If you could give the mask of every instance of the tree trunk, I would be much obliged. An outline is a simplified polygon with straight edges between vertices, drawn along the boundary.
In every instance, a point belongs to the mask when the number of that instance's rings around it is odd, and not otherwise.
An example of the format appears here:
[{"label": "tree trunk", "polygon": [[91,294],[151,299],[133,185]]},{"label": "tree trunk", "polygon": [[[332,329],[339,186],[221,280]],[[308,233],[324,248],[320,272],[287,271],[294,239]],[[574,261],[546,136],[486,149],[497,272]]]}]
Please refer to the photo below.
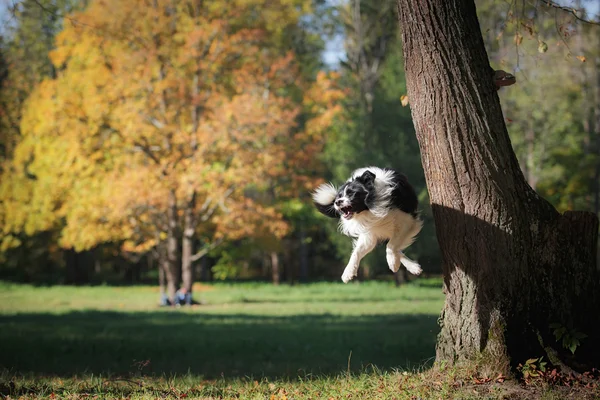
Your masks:
[{"label": "tree trunk", "polygon": [[177,213],[176,196],[173,190],[169,194],[167,214],[168,226],[167,224],[166,261],[165,270],[166,274],[168,295],[172,305],[176,304],[175,303],[178,286],[178,269],[177,265],[178,255],[178,246],[176,233],[177,229]]},{"label": "tree trunk", "polygon": [[69,249],[65,251],[66,278],[66,283],[78,285],[89,283],[89,277],[92,265],[93,265],[93,259],[88,251],[78,252],[72,249]]},{"label": "tree trunk", "polygon": [[167,305],[167,299],[169,299],[168,293],[167,280],[168,263],[168,259],[166,255],[166,246],[162,243],[158,245],[159,249],[158,264],[159,280],[159,284],[161,301],[161,305]]},{"label": "tree trunk", "polygon": [[594,114],[594,136],[596,161],[593,184],[594,210],[596,214],[600,213],[600,54],[598,54],[595,59],[595,102],[593,116]]},{"label": "tree trunk", "polygon": [[272,283],[275,285],[279,285],[280,283],[281,278],[279,261],[279,257],[278,253],[274,251],[270,253],[271,265],[272,279]]},{"label": "tree trunk", "polygon": [[406,269],[404,268],[400,268],[394,275],[395,283],[395,287],[399,287],[404,284],[408,281],[408,274]]},{"label": "tree trunk", "polygon": [[305,227],[301,224],[299,230],[299,277],[301,282],[307,282],[309,278],[309,255],[308,253],[309,249],[306,240],[306,231]]},{"label": "tree trunk", "polygon": [[511,146],[484,45],[473,0],[397,0],[402,31],[408,96],[419,143],[443,261],[446,300],[441,317],[441,331],[438,338],[436,360],[441,362],[474,364],[482,374],[510,373],[511,368],[531,357],[545,356],[544,347],[553,346],[562,357],[567,353],[554,339],[550,325],[557,323],[588,335],[575,354],[580,361],[599,362],[593,359],[599,337],[595,319],[598,308],[598,276],[595,266],[595,252],[599,220],[593,213],[571,212],[561,215],[547,202],[536,194],[526,182]]},{"label": "tree trunk", "polygon": [[532,121],[529,128],[525,136],[526,144],[526,159],[524,168],[523,168],[525,175],[527,181],[530,186],[535,189],[537,185],[538,178],[537,177],[537,172],[538,168],[535,161],[535,133]]},{"label": "tree trunk", "polygon": [[193,238],[195,231],[195,225],[193,215],[195,204],[195,192],[188,203],[184,212],[184,222],[182,244],[182,261],[181,265],[182,271],[182,288],[185,294],[185,302],[189,305],[192,301],[193,277],[193,264],[192,257],[194,253]]}]

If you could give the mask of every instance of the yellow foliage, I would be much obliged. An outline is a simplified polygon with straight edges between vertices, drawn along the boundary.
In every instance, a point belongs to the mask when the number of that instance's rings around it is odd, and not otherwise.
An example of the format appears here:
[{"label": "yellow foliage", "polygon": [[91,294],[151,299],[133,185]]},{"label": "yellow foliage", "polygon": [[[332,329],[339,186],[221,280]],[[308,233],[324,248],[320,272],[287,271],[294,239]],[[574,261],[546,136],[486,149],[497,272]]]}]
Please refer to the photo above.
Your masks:
[{"label": "yellow foliage", "polygon": [[22,124],[23,139],[16,150],[9,179],[0,184],[0,195],[11,215],[5,215],[4,233],[19,231],[30,233],[61,226],[60,246],[84,250],[103,242],[122,242],[124,251],[145,252],[165,238],[169,194],[174,194],[180,228],[185,210],[191,210],[196,221],[195,232],[204,236],[235,238],[259,235],[285,236],[289,229],[271,196],[294,195],[315,183],[308,172],[322,146],[322,136],[337,114],[342,93],[335,88],[336,76],[320,74],[313,88],[307,92],[304,105],[313,115],[302,131],[295,125],[302,108],[286,94],[289,86],[300,85],[292,52],[282,56],[274,49],[284,37],[284,27],[296,24],[302,14],[309,11],[310,0],[234,0],[235,6],[217,1],[200,2],[142,1],[94,0],[85,11],[73,16],[81,24],[66,24],[50,57],[59,72],[56,79],[44,81],[32,94],[24,110]]}]

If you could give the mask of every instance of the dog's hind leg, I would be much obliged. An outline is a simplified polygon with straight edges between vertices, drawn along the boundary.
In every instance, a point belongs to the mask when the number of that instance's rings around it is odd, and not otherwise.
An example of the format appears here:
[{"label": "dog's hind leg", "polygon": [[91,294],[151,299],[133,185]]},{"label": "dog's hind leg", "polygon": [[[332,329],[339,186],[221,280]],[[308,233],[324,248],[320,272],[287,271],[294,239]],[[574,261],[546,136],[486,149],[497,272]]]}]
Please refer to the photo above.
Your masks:
[{"label": "dog's hind leg", "polygon": [[354,249],[351,256],[349,261],[343,273],[342,278],[342,282],[347,283],[354,278],[353,277],[357,275],[358,270],[360,261],[370,252],[373,250],[377,243],[377,241],[375,237],[368,235],[361,235],[354,243]]},{"label": "dog's hind leg", "polygon": [[418,275],[421,274],[422,270],[421,266],[416,262],[410,259],[403,254],[405,253],[400,252],[400,258],[402,263],[410,273],[414,275]]},{"label": "dog's hind leg", "polygon": [[386,258],[388,265],[390,269],[394,273],[398,271],[401,263],[401,252],[397,246],[394,242],[394,239],[391,239],[388,243],[386,247]]},{"label": "dog's hind leg", "polygon": [[411,274],[418,275],[422,272],[420,265],[416,262],[406,257],[402,251],[406,246],[407,240],[405,236],[399,236],[398,235],[390,239],[386,247],[386,257],[389,267],[394,273],[398,271],[401,262]]}]

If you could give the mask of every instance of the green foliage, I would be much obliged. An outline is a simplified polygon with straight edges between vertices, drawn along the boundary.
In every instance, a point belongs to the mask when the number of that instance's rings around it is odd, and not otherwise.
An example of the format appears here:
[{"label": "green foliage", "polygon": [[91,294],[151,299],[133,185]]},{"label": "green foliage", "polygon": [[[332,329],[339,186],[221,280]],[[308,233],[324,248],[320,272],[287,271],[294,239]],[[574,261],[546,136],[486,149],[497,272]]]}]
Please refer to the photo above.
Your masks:
[{"label": "green foliage", "polygon": [[539,377],[541,372],[542,373],[546,372],[546,368],[547,362],[543,361],[543,357],[538,358],[534,358],[526,360],[525,364],[519,364],[518,368],[523,375],[524,379],[533,378]]},{"label": "green foliage", "polygon": [[0,85],[0,161],[5,157],[10,157],[21,136],[20,127],[21,109],[25,101],[36,85],[46,77],[53,76],[56,72],[47,54],[54,48],[54,37],[61,29],[63,22],[61,16],[66,14],[80,6],[83,2],[79,0],[23,0],[12,4],[6,12],[12,13],[14,19],[3,31],[4,36],[0,42],[0,51],[2,62]]},{"label": "green foliage", "polygon": [[540,12],[540,4],[515,2],[510,4],[487,0],[477,1],[478,14],[492,67],[496,69],[504,69],[516,75],[517,84],[499,91],[507,126],[514,149],[526,179],[533,188],[546,198],[561,212],[574,209],[594,210],[594,191],[598,190],[594,171],[600,163],[600,156],[595,148],[600,141],[594,131],[592,122],[599,103],[597,96],[598,65],[588,61],[600,56],[600,44],[597,27],[578,22],[570,13],[554,12]]},{"label": "green foliage", "polygon": [[220,251],[218,260],[214,266],[211,269],[214,279],[219,280],[228,280],[237,278],[241,273],[242,266],[240,261],[248,258],[249,252],[247,246],[237,246],[231,245]]},{"label": "green foliage", "polygon": [[588,337],[585,333],[577,331],[574,327],[568,327],[560,323],[551,323],[550,327],[553,331],[557,344],[560,340],[564,349],[570,350],[573,355],[577,349],[580,345],[582,340]]}]

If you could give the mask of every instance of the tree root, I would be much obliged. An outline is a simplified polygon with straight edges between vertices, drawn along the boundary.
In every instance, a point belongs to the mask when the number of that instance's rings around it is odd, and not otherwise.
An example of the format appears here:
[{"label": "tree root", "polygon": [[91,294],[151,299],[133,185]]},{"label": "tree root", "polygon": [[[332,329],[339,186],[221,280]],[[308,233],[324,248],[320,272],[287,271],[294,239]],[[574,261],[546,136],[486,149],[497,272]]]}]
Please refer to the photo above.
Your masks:
[{"label": "tree root", "polygon": [[558,353],[555,349],[550,346],[546,346],[541,335],[538,330],[535,330],[538,340],[541,346],[544,350],[550,362],[554,365],[560,368],[563,373],[570,375],[586,383],[593,381],[588,377],[576,371],[563,362],[560,357]]}]

